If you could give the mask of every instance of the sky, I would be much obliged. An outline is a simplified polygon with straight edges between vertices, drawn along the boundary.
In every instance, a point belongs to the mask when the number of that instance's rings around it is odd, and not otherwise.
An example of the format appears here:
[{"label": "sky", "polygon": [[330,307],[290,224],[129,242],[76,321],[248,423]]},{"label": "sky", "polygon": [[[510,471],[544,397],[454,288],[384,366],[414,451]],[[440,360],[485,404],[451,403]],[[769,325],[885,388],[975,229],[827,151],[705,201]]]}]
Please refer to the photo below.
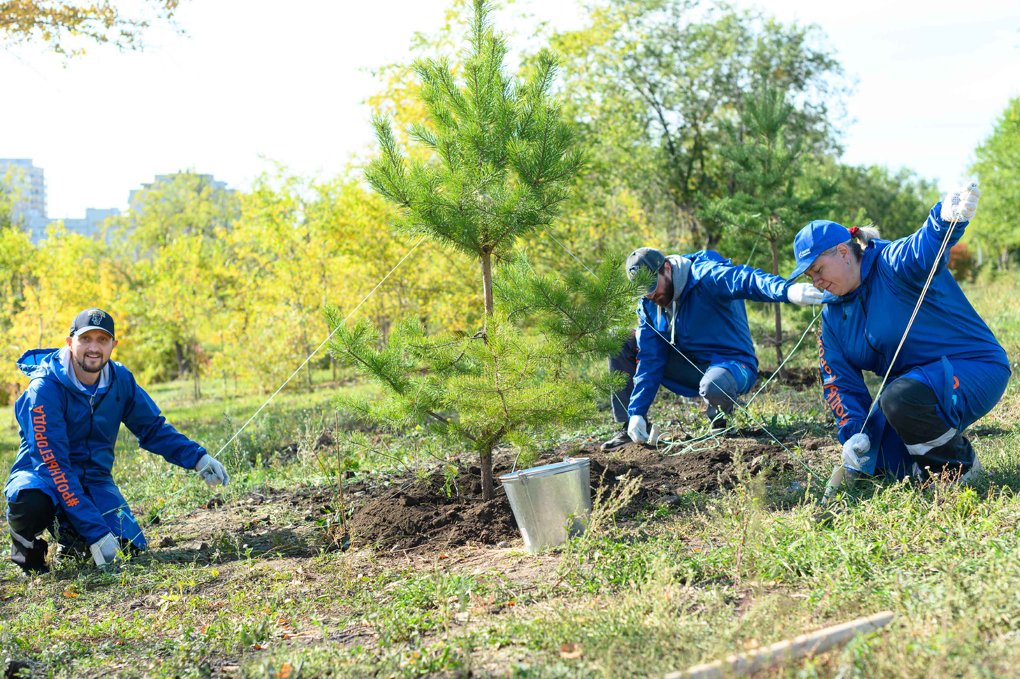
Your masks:
[{"label": "sky", "polygon": [[[87,207],[125,209],[129,191],[161,174],[187,170],[211,175],[243,190],[262,172],[272,171],[277,163],[300,176],[329,178],[345,170],[354,154],[368,150],[373,140],[366,99],[381,88],[371,69],[409,60],[413,33],[435,34],[443,23],[448,0],[376,0],[367,3],[330,0],[247,0],[244,4],[222,0],[183,0],[176,20],[184,35],[160,28],[148,33],[143,53],[91,47],[86,55],[67,62],[33,45],[0,51],[4,104],[0,108],[0,158],[29,158],[45,170],[50,218],[81,218]],[[987,137],[1011,98],[1020,96],[1020,13],[1014,0],[909,2],[866,0],[844,3],[809,0],[769,0],[766,11],[781,21],[818,25],[856,88],[847,100],[848,120],[843,138],[844,162],[909,168],[947,189],[966,176],[975,148]],[[582,27],[584,15],[573,0],[520,0],[496,17],[496,27],[529,36],[538,20],[565,29]],[[738,7],[764,7],[751,0],[737,0]]]}]

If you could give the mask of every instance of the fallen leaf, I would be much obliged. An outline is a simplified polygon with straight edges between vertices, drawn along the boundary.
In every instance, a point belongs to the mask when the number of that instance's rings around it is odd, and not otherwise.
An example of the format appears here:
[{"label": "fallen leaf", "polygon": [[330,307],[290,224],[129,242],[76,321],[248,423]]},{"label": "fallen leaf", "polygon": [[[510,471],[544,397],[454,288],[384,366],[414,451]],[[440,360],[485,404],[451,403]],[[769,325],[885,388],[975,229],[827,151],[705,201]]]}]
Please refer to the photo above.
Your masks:
[{"label": "fallen leaf", "polygon": [[252,649],[258,651],[267,649],[267,645],[260,643],[255,643],[252,645]]},{"label": "fallen leaf", "polygon": [[275,674],[278,679],[289,679],[292,673],[292,667],[289,662],[285,662]]},{"label": "fallen leaf", "polygon": [[79,598],[80,594],[72,590],[68,589],[63,592],[63,596],[67,598]]},{"label": "fallen leaf", "polygon": [[561,645],[560,656],[565,659],[577,659],[581,657],[583,653],[580,644],[576,643],[565,643]]}]

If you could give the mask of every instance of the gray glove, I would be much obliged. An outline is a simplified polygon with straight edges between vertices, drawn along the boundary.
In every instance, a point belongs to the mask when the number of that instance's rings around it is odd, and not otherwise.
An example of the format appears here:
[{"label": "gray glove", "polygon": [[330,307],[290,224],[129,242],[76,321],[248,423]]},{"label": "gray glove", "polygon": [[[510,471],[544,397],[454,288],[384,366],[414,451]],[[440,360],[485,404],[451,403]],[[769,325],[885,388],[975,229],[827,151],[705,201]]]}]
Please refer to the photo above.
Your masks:
[{"label": "gray glove", "polygon": [[978,188],[976,180],[972,180],[957,189],[946,194],[942,202],[940,218],[944,221],[966,222],[972,220],[975,215],[981,193]]},{"label": "gray glove", "polygon": [[199,461],[195,468],[202,480],[206,482],[208,486],[213,487],[220,485],[227,485],[229,478],[224,466],[217,460],[208,454],[205,454]]},{"label": "gray glove", "polygon": [[843,444],[842,455],[842,461],[844,466],[851,470],[857,471],[861,471],[862,464],[859,456],[872,450],[870,439],[866,433],[859,433],[854,435]]},{"label": "gray glove", "polygon": [[89,546],[93,559],[97,566],[102,567],[115,563],[118,559],[119,541],[112,533],[107,533],[104,537]]},{"label": "gray glove", "polygon": [[647,422],[644,417],[634,415],[630,418],[627,431],[632,441],[649,445],[655,446],[659,440],[660,436],[660,432],[654,424],[648,429]]},{"label": "gray glove", "polygon": [[789,302],[799,306],[822,304],[825,293],[812,285],[805,283],[798,283],[790,286],[787,290],[787,296]]},{"label": "gray glove", "polygon": [[640,443],[646,443],[649,438],[647,428],[647,423],[644,417],[638,415],[630,416],[627,430],[628,434],[633,442]]}]

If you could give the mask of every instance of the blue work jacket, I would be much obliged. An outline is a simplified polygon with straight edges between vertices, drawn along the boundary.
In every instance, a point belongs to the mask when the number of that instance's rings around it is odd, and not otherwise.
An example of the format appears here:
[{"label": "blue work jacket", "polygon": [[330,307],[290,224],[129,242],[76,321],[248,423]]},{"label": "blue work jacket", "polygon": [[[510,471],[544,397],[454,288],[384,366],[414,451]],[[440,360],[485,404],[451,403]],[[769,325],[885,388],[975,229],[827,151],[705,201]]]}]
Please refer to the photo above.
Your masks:
[{"label": "blue work jacket", "polygon": [[[206,451],[203,447],[180,433],[166,421],[151,398],[136,382],[131,372],[120,363],[109,361],[107,383],[92,395],[69,376],[61,359],[62,350],[43,349],[26,352],[17,364],[31,379],[26,390],[17,400],[14,407],[22,442],[4,493],[10,501],[21,489],[34,488],[46,492],[63,511],[73,527],[87,543],[92,544],[112,530],[104,515],[118,507],[97,507],[89,492],[89,487],[113,484],[112,473],[115,446],[121,423],[137,436],[141,447],[185,468],[193,469]],[[144,537],[128,536],[144,547]],[[119,492],[108,496],[119,498]]]},{"label": "blue work jacket", "polygon": [[684,288],[676,296],[671,308],[663,309],[647,298],[641,298],[637,311],[639,321],[636,333],[638,347],[637,364],[628,413],[645,417],[661,384],[675,392],[690,396],[698,395],[681,385],[665,383],[663,373],[671,354],[680,352],[696,365],[722,364],[735,361],[745,364],[754,375],[758,366],[743,300],[786,303],[789,284],[785,279],[746,265],[734,265],[715,251],[704,250],[683,256],[691,262],[690,271]]},{"label": "blue work jacket", "polygon": [[[854,291],[827,304],[823,310],[819,352],[824,394],[839,426],[839,440],[843,442],[861,431],[873,400],[862,376],[864,370],[884,377],[948,231],[949,223],[940,219],[941,203],[935,205],[918,232],[895,241],[875,240],[864,251],[861,266],[861,283]],[[954,227],[927,293],[891,371],[889,382],[906,375],[927,383],[937,395],[939,414],[949,426],[962,430],[991,409],[1000,394],[982,397],[982,375],[998,384],[1010,369],[1005,351],[971,305],[948,269],[949,248],[963,236],[967,223],[962,221]],[[868,420],[866,432],[876,448],[882,439],[886,422],[878,407]],[[964,385],[975,397],[958,399],[960,374],[975,384]]]}]

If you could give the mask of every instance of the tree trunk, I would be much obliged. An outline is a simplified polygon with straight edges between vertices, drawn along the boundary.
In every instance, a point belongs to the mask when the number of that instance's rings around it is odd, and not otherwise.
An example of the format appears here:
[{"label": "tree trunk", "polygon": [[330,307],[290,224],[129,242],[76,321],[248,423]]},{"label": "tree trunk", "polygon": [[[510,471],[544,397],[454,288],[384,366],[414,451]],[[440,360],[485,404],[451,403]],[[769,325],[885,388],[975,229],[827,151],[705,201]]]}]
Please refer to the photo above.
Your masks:
[{"label": "tree trunk", "polygon": [[[487,501],[494,499],[493,478],[493,467],[492,450],[491,446],[481,452],[480,458],[481,480],[483,500]],[[483,281],[483,293],[486,316],[486,328],[488,320],[493,314],[494,309],[492,289],[491,253],[487,251],[482,253],[481,258]]]},{"label": "tree trunk", "polygon": [[175,355],[177,363],[177,373],[176,378],[179,379],[183,377],[187,371],[187,362],[184,351],[184,347],[179,341],[175,341],[174,344]]},{"label": "tree trunk", "polygon": [[[777,368],[783,364],[782,339],[783,339],[781,308],[782,304],[774,304],[775,324],[775,347],[777,359]],[[769,242],[772,259],[772,270],[773,274],[778,275],[779,271],[779,259],[776,241],[771,239]],[[785,377],[785,370],[780,370],[780,377]]]},{"label": "tree trunk", "polygon": [[[312,391],[313,384],[312,365],[312,361],[308,360],[306,364],[306,387],[309,392]],[[308,356],[311,354],[311,348],[307,340],[307,333],[303,331],[302,334],[302,341],[304,348],[305,355]]]},{"label": "tree trunk", "polygon": [[492,317],[494,310],[492,287],[491,253],[486,251],[481,254],[481,261],[483,280],[483,293],[486,317]]},{"label": "tree trunk", "polygon": [[201,398],[201,387],[199,369],[198,365],[198,361],[196,360],[192,370],[193,378],[193,394],[195,399],[197,400]]},{"label": "tree trunk", "polygon": [[493,466],[493,459],[492,450],[490,447],[488,450],[481,452],[480,459],[481,477],[481,481],[483,500],[488,501],[494,499]]}]

